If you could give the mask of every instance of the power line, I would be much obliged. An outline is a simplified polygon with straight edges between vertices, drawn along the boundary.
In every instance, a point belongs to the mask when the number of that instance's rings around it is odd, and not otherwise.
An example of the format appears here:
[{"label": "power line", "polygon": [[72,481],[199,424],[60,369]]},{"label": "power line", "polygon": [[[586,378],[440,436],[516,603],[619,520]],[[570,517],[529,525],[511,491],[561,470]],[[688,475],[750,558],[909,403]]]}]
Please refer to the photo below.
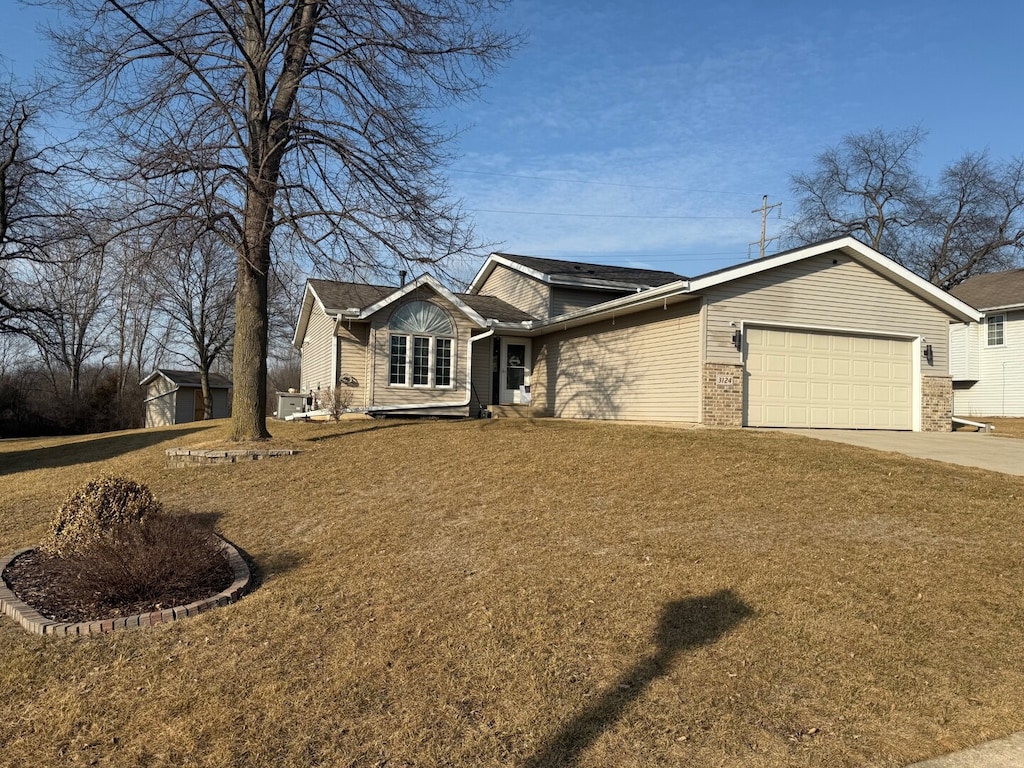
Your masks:
[{"label": "power line", "polygon": [[502,210],[494,209],[465,209],[472,212],[513,215],[562,217],[597,218],[628,219],[673,220],[745,220],[746,216],[680,216],[658,215],[608,214],[596,214],[561,212]]},{"label": "power line", "polygon": [[742,192],[718,190],[676,188],[652,185],[645,185],[605,182],[575,179],[570,179],[534,176],[530,175],[468,170],[466,169],[449,169],[450,173],[491,176],[558,183],[565,183],[635,189],[640,189],[686,193],[735,195],[749,196],[749,192]]}]

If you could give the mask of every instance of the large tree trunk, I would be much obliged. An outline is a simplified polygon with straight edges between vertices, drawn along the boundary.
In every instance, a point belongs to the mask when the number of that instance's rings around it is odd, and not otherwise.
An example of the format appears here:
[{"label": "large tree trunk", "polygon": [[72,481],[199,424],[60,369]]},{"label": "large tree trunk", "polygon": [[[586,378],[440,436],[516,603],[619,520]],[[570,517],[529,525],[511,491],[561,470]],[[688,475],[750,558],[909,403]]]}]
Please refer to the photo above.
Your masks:
[{"label": "large tree trunk", "polygon": [[210,366],[204,362],[200,373],[201,391],[204,402],[204,420],[211,420],[213,417],[212,400],[209,377],[210,377]]},{"label": "large tree trunk", "polygon": [[272,192],[260,195],[261,189],[251,190],[247,203],[243,250],[239,253],[236,295],[236,318],[233,365],[233,399],[231,423],[231,439],[235,441],[263,440],[271,437],[266,425],[266,396],[268,333],[268,278],[270,266],[270,242],[272,230]]}]

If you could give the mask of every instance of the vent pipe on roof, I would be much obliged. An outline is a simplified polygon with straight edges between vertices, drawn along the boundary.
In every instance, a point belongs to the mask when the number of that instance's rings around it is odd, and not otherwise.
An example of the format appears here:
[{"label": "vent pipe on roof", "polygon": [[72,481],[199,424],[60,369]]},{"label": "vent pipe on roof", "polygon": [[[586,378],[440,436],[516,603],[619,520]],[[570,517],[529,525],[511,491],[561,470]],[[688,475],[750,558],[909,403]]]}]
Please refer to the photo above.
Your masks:
[{"label": "vent pipe on roof", "polygon": [[400,282],[400,287],[405,287],[407,274],[406,270],[400,270],[398,274]]}]

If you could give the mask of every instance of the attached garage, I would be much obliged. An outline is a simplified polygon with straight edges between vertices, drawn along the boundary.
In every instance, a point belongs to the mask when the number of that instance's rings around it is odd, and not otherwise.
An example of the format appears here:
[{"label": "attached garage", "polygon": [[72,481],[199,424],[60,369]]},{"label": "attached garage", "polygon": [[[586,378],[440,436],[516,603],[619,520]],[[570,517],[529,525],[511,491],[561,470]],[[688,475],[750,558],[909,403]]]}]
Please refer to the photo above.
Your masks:
[{"label": "attached garage", "polygon": [[745,426],[910,430],[914,428],[915,396],[915,342],[905,338],[776,327],[751,327],[745,328],[745,385],[744,422]]}]

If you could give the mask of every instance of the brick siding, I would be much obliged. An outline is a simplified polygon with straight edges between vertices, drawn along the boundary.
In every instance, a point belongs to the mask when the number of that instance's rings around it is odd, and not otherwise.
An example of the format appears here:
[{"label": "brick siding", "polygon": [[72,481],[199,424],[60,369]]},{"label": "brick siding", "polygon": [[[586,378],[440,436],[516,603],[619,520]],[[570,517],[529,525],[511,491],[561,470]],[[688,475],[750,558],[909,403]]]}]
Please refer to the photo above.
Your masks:
[{"label": "brick siding", "polygon": [[702,423],[707,426],[718,427],[741,427],[743,420],[743,366],[717,363],[704,363],[702,373]]}]

